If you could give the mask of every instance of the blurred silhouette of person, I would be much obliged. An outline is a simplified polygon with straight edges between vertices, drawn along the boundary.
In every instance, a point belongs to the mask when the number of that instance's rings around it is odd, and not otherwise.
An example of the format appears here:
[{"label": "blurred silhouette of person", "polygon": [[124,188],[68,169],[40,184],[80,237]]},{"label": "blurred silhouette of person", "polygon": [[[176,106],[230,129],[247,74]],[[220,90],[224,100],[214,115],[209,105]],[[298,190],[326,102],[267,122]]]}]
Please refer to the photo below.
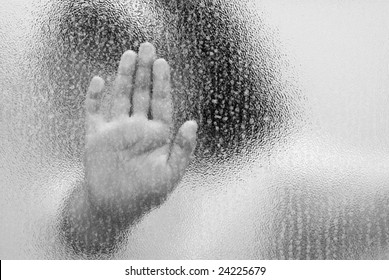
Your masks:
[{"label": "blurred silhouette of person", "polygon": [[[220,4],[211,2],[199,5],[196,1],[155,1],[149,8],[161,12],[159,30],[149,30],[153,25],[142,26],[142,18],[139,22],[126,13],[127,3],[116,1],[80,1],[64,1],[58,4],[60,9],[58,44],[62,44],[60,63],[62,71],[54,80],[64,90],[56,92],[52,103],[59,108],[75,108],[74,102],[83,104],[84,92],[88,92],[86,99],[85,180],[79,184],[65,204],[62,234],[66,242],[76,253],[92,257],[102,253],[108,254],[114,252],[128,227],[137,221],[153,207],[160,205],[179,182],[195,150],[197,140],[196,158],[208,163],[214,158],[222,159],[238,153],[247,141],[265,142],[282,130],[288,113],[286,101],[277,85],[277,79],[272,70],[271,59],[265,45],[255,45],[256,50],[264,57],[250,57],[250,34],[244,21],[227,17],[227,12]],[[91,76],[97,73],[103,75],[114,72],[119,60],[117,75],[108,99],[112,105],[106,113],[101,105],[104,88],[104,79],[96,76],[88,85]],[[78,87],[78,96],[65,90],[71,85]],[[70,109],[66,113],[71,118],[78,114]],[[154,38],[153,31],[163,34]],[[164,59],[157,59],[157,51]],[[147,40],[153,43],[140,43]],[[81,142],[79,149],[84,149]]]}]

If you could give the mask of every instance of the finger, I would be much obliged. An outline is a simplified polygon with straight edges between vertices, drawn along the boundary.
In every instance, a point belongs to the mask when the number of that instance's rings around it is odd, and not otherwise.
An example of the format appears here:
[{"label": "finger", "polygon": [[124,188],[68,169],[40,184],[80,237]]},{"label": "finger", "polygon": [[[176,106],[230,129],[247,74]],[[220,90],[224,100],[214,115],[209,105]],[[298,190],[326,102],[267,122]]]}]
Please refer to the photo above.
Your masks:
[{"label": "finger", "polygon": [[89,86],[87,94],[85,103],[86,109],[86,123],[87,131],[90,132],[96,129],[97,124],[102,118],[101,114],[99,114],[102,92],[104,88],[104,80],[100,77],[96,76],[92,78]]},{"label": "finger", "polygon": [[179,178],[182,176],[189,162],[196,145],[197,134],[198,124],[194,121],[186,121],[180,128],[174,141],[172,148],[171,153],[168,160],[168,164],[171,166],[172,170],[176,171],[175,174]]},{"label": "finger", "polygon": [[151,84],[151,78],[152,66],[156,56],[156,52],[154,46],[150,43],[143,43],[140,47],[138,55],[138,68],[136,72],[135,85],[133,99],[133,114],[141,114],[147,116],[149,109],[150,96]]},{"label": "finger", "polygon": [[92,114],[96,114],[100,108],[100,101],[102,93],[104,86],[104,80],[98,76],[94,76],[96,77],[93,77],[90,83],[87,93],[86,101],[86,105],[87,113]]},{"label": "finger", "polygon": [[152,104],[151,108],[152,116],[154,120],[159,120],[165,123],[169,126],[171,126],[172,120],[172,114],[173,110],[171,94],[170,73],[170,68],[165,59],[159,59],[154,62],[153,69],[153,92],[151,104]]},{"label": "finger", "polygon": [[125,114],[127,117],[130,111],[131,102],[130,104],[132,88],[133,80],[133,75],[135,70],[137,54],[130,50],[123,53],[121,60],[119,64],[117,76],[114,83],[113,102],[111,110],[112,119]]}]

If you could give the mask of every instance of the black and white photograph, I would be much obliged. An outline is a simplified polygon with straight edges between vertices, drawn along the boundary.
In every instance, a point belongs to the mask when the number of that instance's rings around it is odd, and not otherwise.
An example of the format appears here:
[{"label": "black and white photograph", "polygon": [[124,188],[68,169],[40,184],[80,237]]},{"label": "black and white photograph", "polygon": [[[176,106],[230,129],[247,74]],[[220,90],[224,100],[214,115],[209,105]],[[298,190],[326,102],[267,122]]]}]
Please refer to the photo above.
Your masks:
[{"label": "black and white photograph", "polygon": [[330,0],[0,0],[0,260],[389,260],[389,1]]}]

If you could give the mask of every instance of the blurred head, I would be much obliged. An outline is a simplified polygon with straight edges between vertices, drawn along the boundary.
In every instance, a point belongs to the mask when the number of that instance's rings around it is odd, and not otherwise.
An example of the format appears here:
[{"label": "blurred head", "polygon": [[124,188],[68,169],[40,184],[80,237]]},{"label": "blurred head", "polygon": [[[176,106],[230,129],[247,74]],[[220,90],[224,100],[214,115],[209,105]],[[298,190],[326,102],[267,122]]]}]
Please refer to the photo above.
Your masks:
[{"label": "blurred head", "polygon": [[[249,26],[250,12],[241,7],[232,18],[229,14],[234,10],[226,5],[213,2],[200,5],[195,1],[157,1],[149,5],[123,1],[58,1],[49,16],[53,18],[56,30],[47,51],[49,61],[42,70],[57,73],[50,77],[50,83],[56,87],[51,97],[56,111],[64,113],[64,119],[82,118],[83,104],[88,83],[93,75],[100,75],[107,80],[114,76],[121,54],[128,49],[137,50],[140,43],[146,41],[152,42],[157,48],[158,56],[165,58],[171,66],[177,128],[184,120],[195,118],[199,124],[199,144],[196,152],[198,159],[207,158],[226,159],[241,152],[242,148],[250,150],[250,146],[260,146],[284,133],[291,105],[290,100],[286,100],[285,90],[277,74],[277,62],[270,47],[269,39],[261,38],[263,25]],[[59,72],[52,69],[59,67]]]}]

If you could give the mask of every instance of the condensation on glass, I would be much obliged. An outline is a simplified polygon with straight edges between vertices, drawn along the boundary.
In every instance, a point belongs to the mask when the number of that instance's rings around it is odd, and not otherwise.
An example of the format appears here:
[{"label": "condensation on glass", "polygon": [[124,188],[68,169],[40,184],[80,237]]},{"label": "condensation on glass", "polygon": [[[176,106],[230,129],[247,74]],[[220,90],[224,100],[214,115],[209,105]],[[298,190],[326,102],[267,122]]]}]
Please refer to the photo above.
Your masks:
[{"label": "condensation on glass", "polygon": [[155,45],[159,56],[166,58],[172,68],[176,127],[192,117],[200,123],[199,142],[194,159],[181,183],[164,204],[148,213],[126,233],[126,240],[111,257],[126,259],[138,258],[239,259],[329,259],[388,258],[389,222],[389,93],[389,43],[387,39],[388,3],[348,3],[296,1],[195,1],[47,0],[2,0],[0,6],[0,258],[8,259],[80,258],[67,250],[58,236],[62,208],[74,185],[83,176],[84,116],[83,104],[88,83],[95,74],[111,82],[121,54],[128,49],[137,50],[141,42],[148,41]]}]

